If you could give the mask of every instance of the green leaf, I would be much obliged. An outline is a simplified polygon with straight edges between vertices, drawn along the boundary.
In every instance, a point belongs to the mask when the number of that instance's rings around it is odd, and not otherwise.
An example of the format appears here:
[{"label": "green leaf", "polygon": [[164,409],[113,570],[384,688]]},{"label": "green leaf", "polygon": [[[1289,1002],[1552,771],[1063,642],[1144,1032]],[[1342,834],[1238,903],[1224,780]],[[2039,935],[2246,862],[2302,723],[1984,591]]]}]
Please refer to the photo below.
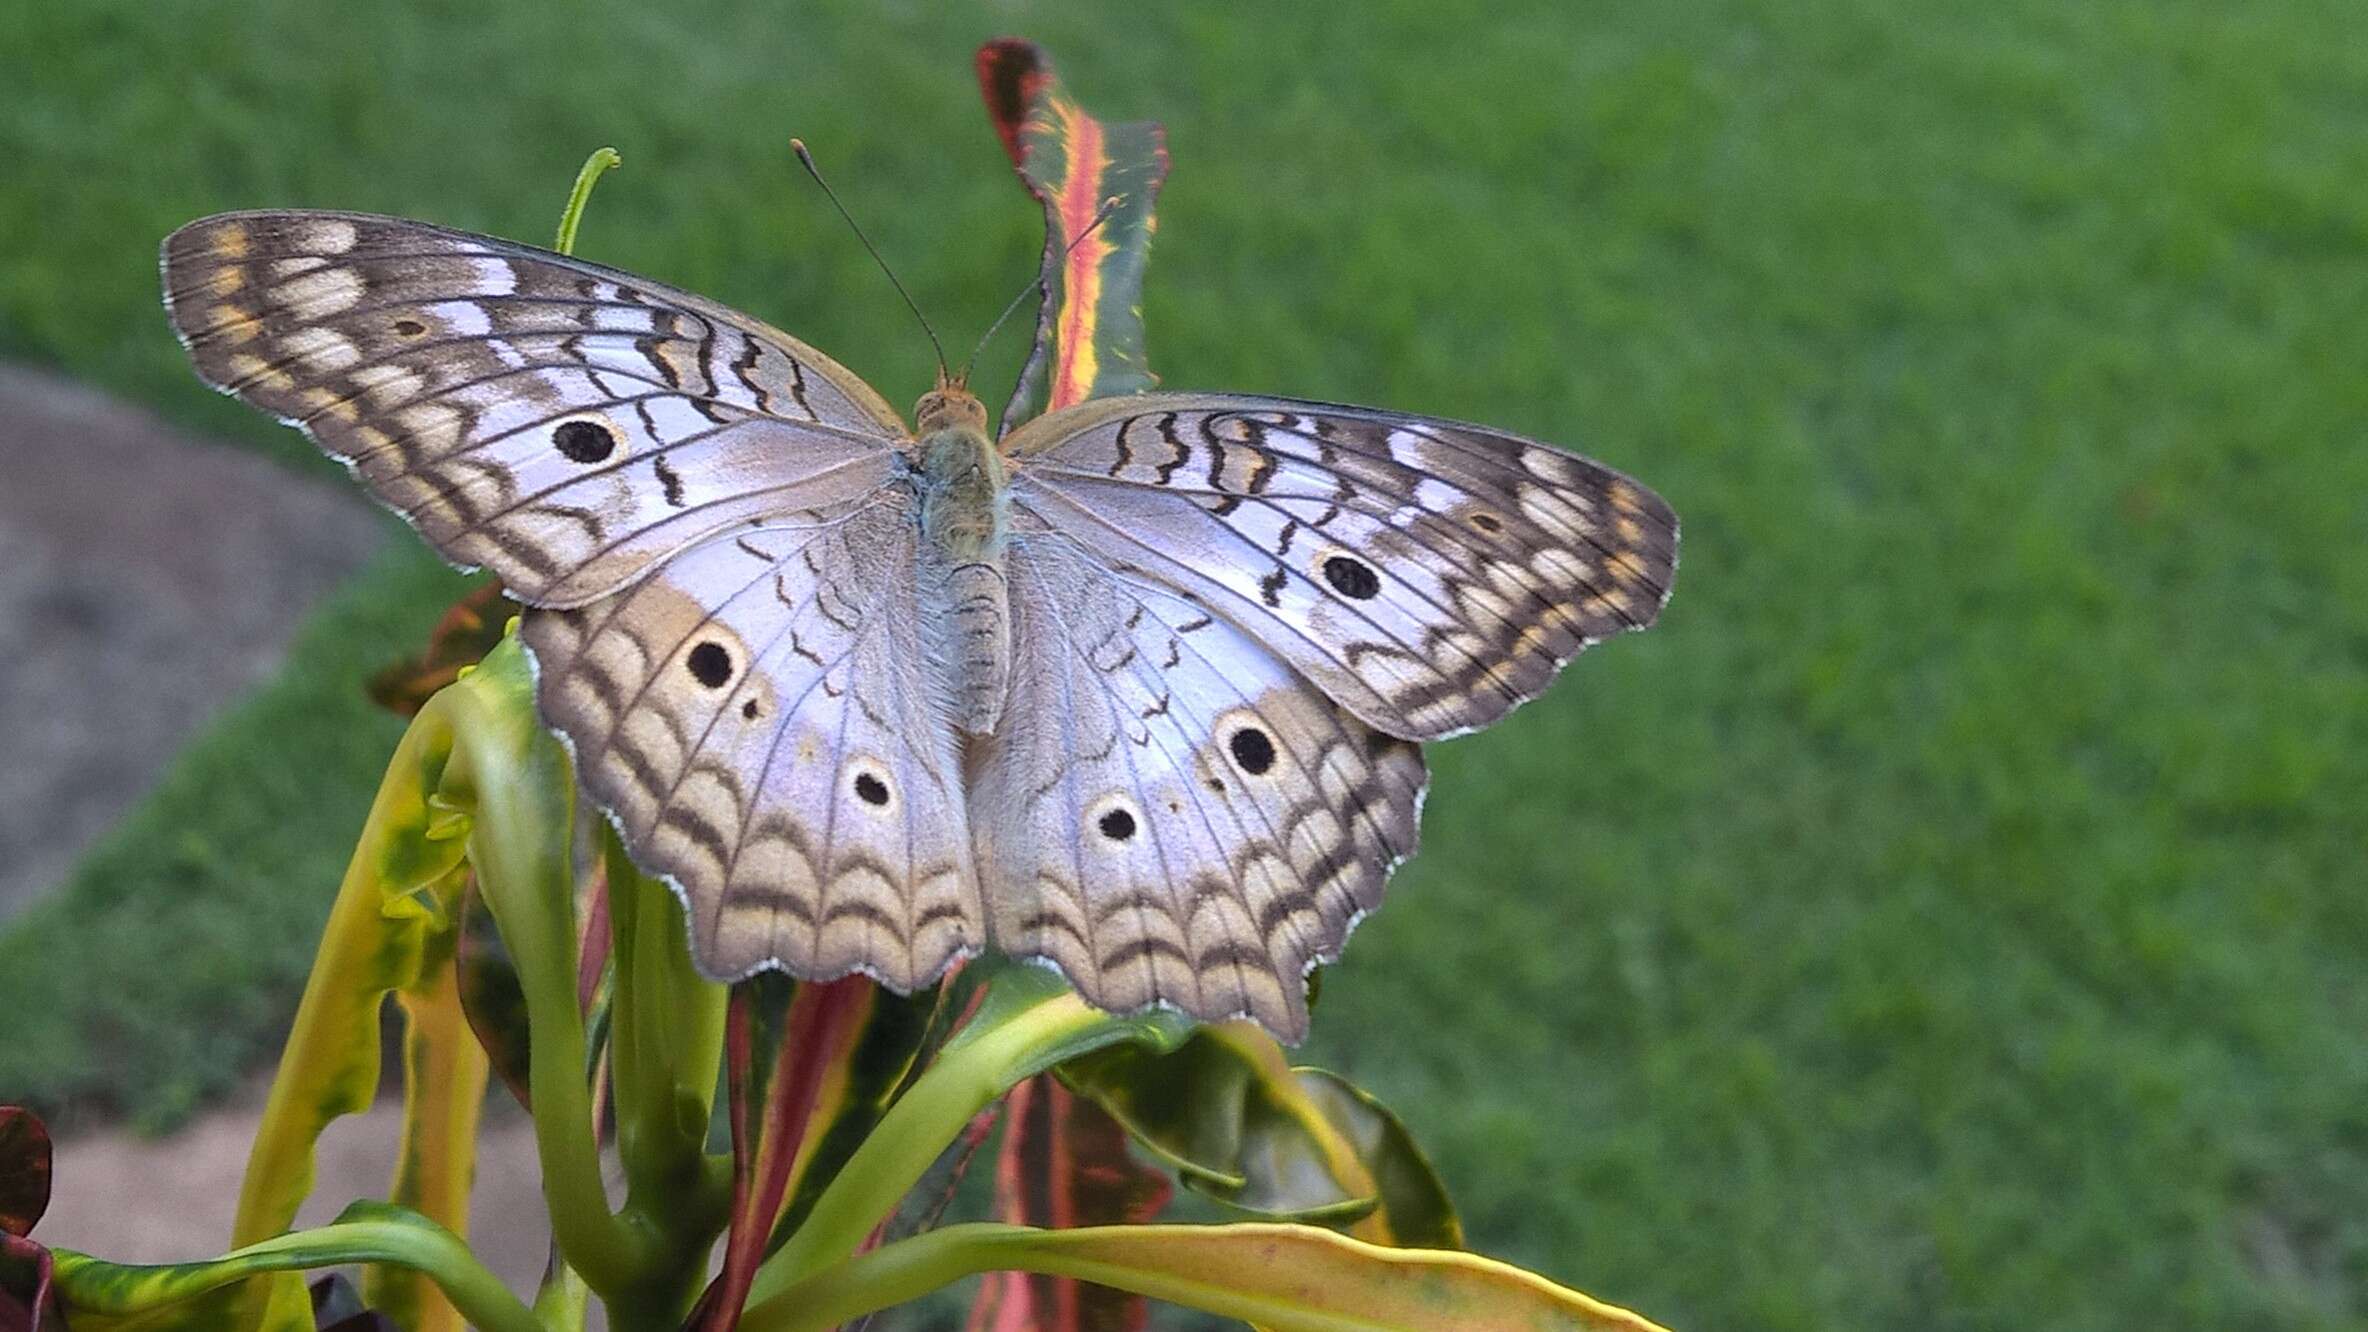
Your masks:
[{"label": "green leaf", "polygon": [[[189,1303],[203,1300],[248,1277],[359,1262],[391,1264],[426,1273],[470,1322],[491,1332],[541,1332],[535,1316],[471,1255],[465,1244],[445,1228],[409,1209],[382,1203],[356,1203],[327,1226],[275,1237],[208,1262],[150,1266],[116,1265],[67,1250],[56,1251],[56,1277],[60,1300],[76,1332],[117,1332],[137,1326],[226,1326],[213,1315],[227,1313],[226,1305],[201,1313]],[[309,1298],[300,1301],[301,1320],[293,1326],[311,1328]]]},{"label": "green leaf", "polygon": [[750,1332],[818,1332],[978,1272],[1017,1269],[1076,1278],[1250,1322],[1273,1332],[1658,1332],[1657,1324],[1510,1265],[1464,1252],[1381,1247],[1314,1227],[1267,1223],[1214,1226],[1156,1225],[1049,1230],[993,1224],[956,1225],[878,1249],[792,1286],[746,1312],[741,1325]]},{"label": "green leaf", "polygon": [[[404,1114],[400,1148],[390,1191],[390,1199],[466,1237],[470,1195],[475,1173],[477,1128],[488,1079],[488,1060],[463,1015],[453,952],[459,931],[446,929],[430,938],[421,981],[396,992],[405,1020]],[[418,1273],[400,1266],[374,1265],[365,1274],[367,1302],[413,1332],[460,1332],[459,1313]]]},{"label": "green leaf", "polygon": [[1171,1053],[1138,1046],[1115,1046],[1062,1065],[1062,1079],[1106,1108],[1150,1153],[1174,1167],[1187,1187],[1235,1207],[1265,1215],[1338,1225],[1371,1242],[1422,1247],[1461,1247],[1463,1235],[1444,1186],[1405,1128],[1383,1104],[1328,1071],[1290,1067],[1273,1038],[1243,1022],[1204,1027]]},{"label": "green leaf", "polygon": [[671,889],[634,867],[612,828],[600,830],[610,941],[609,989],[610,1079],[618,1150],[630,1200],[688,1247],[694,1234],[703,1238],[722,1225],[728,1206],[728,1165],[705,1151],[722,1057],[728,988],[697,973],[689,953],[683,905]]},{"label": "green leaf", "polygon": [[400,744],[372,808],[331,913],[251,1149],[233,1233],[234,1244],[251,1244],[285,1231],[313,1184],[313,1146],[329,1121],[367,1109],[375,1098],[380,1066],[379,1010],[387,994],[428,980],[429,938],[449,925],[461,885],[462,841],[449,833],[450,811],[439,807],[434,793],[450,758],[450,741],[435,725],[414,724]]},{"label": "green leaf", "polygon": [[923,1050],[935,1011],[946,997],[946,986],[901,997],[874,985],[867,985],[868,1005],[850,1043],[823,1084],[792,1181],[792,1194],[776,1223],[769,1250],[777,1250],[810,1211],[826,1187],[874,1129],[905,1084]]},{"label": "green leaf", "polygon": [[[413,725],[440,739],[447,762],[435,773],[435,802],[467,827],[467,851],[479,893],[496,921],[527,1001],[529,1074],[537,1145],[555,1238],[569,1266],[610,1304],[613,1317],[655,1319],[680,1310],[689,1249],[703,1250],[714,1229],[661,1223],[706,1208],[709,1191],[695,1179],[667,1198],[629,1195],[623,1213],[612,1212],[606,1200],[591,1100],[586,1083],[587,1037],[578,995],[578,931],[572,863],[574,782],[564,750],[541,725],[533,704],[532,670],[513,636],[430,702]],[[712,1211],[720,1218],[723,1198],[716,1194]]]},{"label": "green leaf", "polygon": [[[1048,56],[1031,42],[1001,38],[983,45],[975,55],[978,77],[992,120],[1024,186],[1045,209],[1046,239],[1040,280],[1046,297],[1039,319],[1036,343],[1001,425],[1007,431],[1043,409],[1059,408],[1093,397],[1140,392],[1157,383],[1145,359],[1141,293],[1158,191],[1169,167],[1163,128],[1155,122],[1105,123],[1086,113],[1059,83]],[[1051,358],[1049,388],[1039,382],[1048,350]]]}]

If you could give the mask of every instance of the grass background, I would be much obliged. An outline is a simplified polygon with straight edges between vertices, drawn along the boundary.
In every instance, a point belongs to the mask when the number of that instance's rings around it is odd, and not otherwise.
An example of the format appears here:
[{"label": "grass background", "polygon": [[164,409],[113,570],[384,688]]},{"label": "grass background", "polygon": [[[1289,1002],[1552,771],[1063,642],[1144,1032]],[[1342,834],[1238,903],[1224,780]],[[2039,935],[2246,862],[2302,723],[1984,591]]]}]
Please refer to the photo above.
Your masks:
[{"label": "grass background", "polygon": [[[204,6],[113,1],[20,12],[0,56],[0,352],[57,365],[314,470],[303,442],[194,383],[155,306],[154,243],[181,220],[234,205],[377,209],[542,240],[584,151],[613,142],[628,163],[595,196],[582,252],[741,304],[834,351],[901,402],[928,385],[926,344],[785,152],[803,134],[951,341],[965,342],[1030,270],[1037,227],[977,109],[968,52],[1003,30],[1044,40],[1089,107],[1168,122],[1175,159],[1146,299],[1153,361],[1173,386],[1279,391],[1485,420],[1583,448],[1650,481],[1687,519],[1685,571],[1662,628],[1591,653],[1550,697],[1491,734],[1438,748],[1426,850],[1329,980],[1312,1053],[1390,1099],[1438,1157],[1480,1245],[1682,1328],[2347,1328],[2368,1323],[2368,558],[2368,51],[2345,4],[1774,3],[1253,6],[729,7]],[[319,616],[280,681],[232,710],[56,898],[0,935],[0,1095],[171,1121],[269,1055],[395,727],[359,701],[361,674],[418,639],[459,583],[405,545]]]}]

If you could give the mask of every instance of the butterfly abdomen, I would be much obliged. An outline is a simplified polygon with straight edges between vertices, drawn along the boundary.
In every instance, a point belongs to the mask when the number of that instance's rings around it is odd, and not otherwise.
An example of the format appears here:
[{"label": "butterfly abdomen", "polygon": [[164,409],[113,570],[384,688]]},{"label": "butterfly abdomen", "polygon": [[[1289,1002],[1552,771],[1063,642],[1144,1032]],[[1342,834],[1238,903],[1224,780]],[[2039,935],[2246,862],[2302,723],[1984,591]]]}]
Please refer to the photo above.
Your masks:
[{"label": "butterfly abdomen", "polygon": [[921,521],[926,539],[948,568],[944,614],[944,658],[957,703],[957,723],[968,734],[984,736],[994,733],[1009,683],[1010,644],[1008,602],[1003,557],[1007,481],[1000,457],[984,432],[965,423],[932,430],[921,439],[918,484],[922,497]]}]

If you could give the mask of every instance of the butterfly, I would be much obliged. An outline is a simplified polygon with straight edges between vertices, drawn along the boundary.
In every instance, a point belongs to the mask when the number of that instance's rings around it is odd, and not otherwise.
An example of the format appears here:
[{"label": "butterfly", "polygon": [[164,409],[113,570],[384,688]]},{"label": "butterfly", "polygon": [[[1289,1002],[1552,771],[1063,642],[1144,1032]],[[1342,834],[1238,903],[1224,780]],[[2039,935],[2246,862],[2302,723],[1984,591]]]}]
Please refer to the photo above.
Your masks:
[{"label": "butterfly", "polygon": [[1307,972],[1333,959],[1416,842],[1427,777],[1418,744],[1481,729],[1537,695],[1588,644],[1653,623],[1672,587],[1679,525],[1654,492],[1593,460],[1486,427],[1352,406],[1245,395],[1155,392],[1068,405],[993,438],[980,400],[943,371],[908,423],[864,381],[797,338],[696,295],[534,247],[402,219],[341,212],[263,211],[205,217],[166,239],[161,267],[170,319],[203,379],[302,430],[455,565],[491,571],[520,603],[539,709],[635,860],[681,896],[699,969],[720,981],[775,967],[808,979],[860,972],[907,992],[984,949],[1052,964],[1101,1009],[1167,1006],[1204,1021],[1248,1016],[1285,1041],[1305,1034]]}]

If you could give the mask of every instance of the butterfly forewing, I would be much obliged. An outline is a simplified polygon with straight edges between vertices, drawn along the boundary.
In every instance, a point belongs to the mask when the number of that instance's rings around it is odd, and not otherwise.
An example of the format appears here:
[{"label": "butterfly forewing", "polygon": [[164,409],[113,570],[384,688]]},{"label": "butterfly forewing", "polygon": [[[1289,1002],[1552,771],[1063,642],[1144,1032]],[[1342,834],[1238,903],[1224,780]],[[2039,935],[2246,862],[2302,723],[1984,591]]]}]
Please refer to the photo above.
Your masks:
[{"label": "butterfly forewing", "polygon": [[1540,692],[1584,646],[1651,623],[1667,598],[1676,560],[1677,520],[1658,495],[1613,470],[1550,446],[1479,427],[1352,407],[1253,397],[1156,394],[1091,402],[1032,421],[1008,442],[1017,460],[1014,501],[1129,574],[1191,591],[1217,616],[1243,629],[1372,726],[1407,739],[1435,739],[1485,727]]},{"label": "butterfly forewing", "polygon": [[895,413],[853,375],[797,340],[697,297],[546,251],[403,220],[348,213],[267,212],[217,215],[188,225],[166,239],[163,262],[167,307],[199,371],[213,385],[303,428],[454,562],[493,570],[519,599],[535,605],[580,605],[621,587],[670,553],[740,521],[867,492],[885,482],[889,443],[905,434]]}]

